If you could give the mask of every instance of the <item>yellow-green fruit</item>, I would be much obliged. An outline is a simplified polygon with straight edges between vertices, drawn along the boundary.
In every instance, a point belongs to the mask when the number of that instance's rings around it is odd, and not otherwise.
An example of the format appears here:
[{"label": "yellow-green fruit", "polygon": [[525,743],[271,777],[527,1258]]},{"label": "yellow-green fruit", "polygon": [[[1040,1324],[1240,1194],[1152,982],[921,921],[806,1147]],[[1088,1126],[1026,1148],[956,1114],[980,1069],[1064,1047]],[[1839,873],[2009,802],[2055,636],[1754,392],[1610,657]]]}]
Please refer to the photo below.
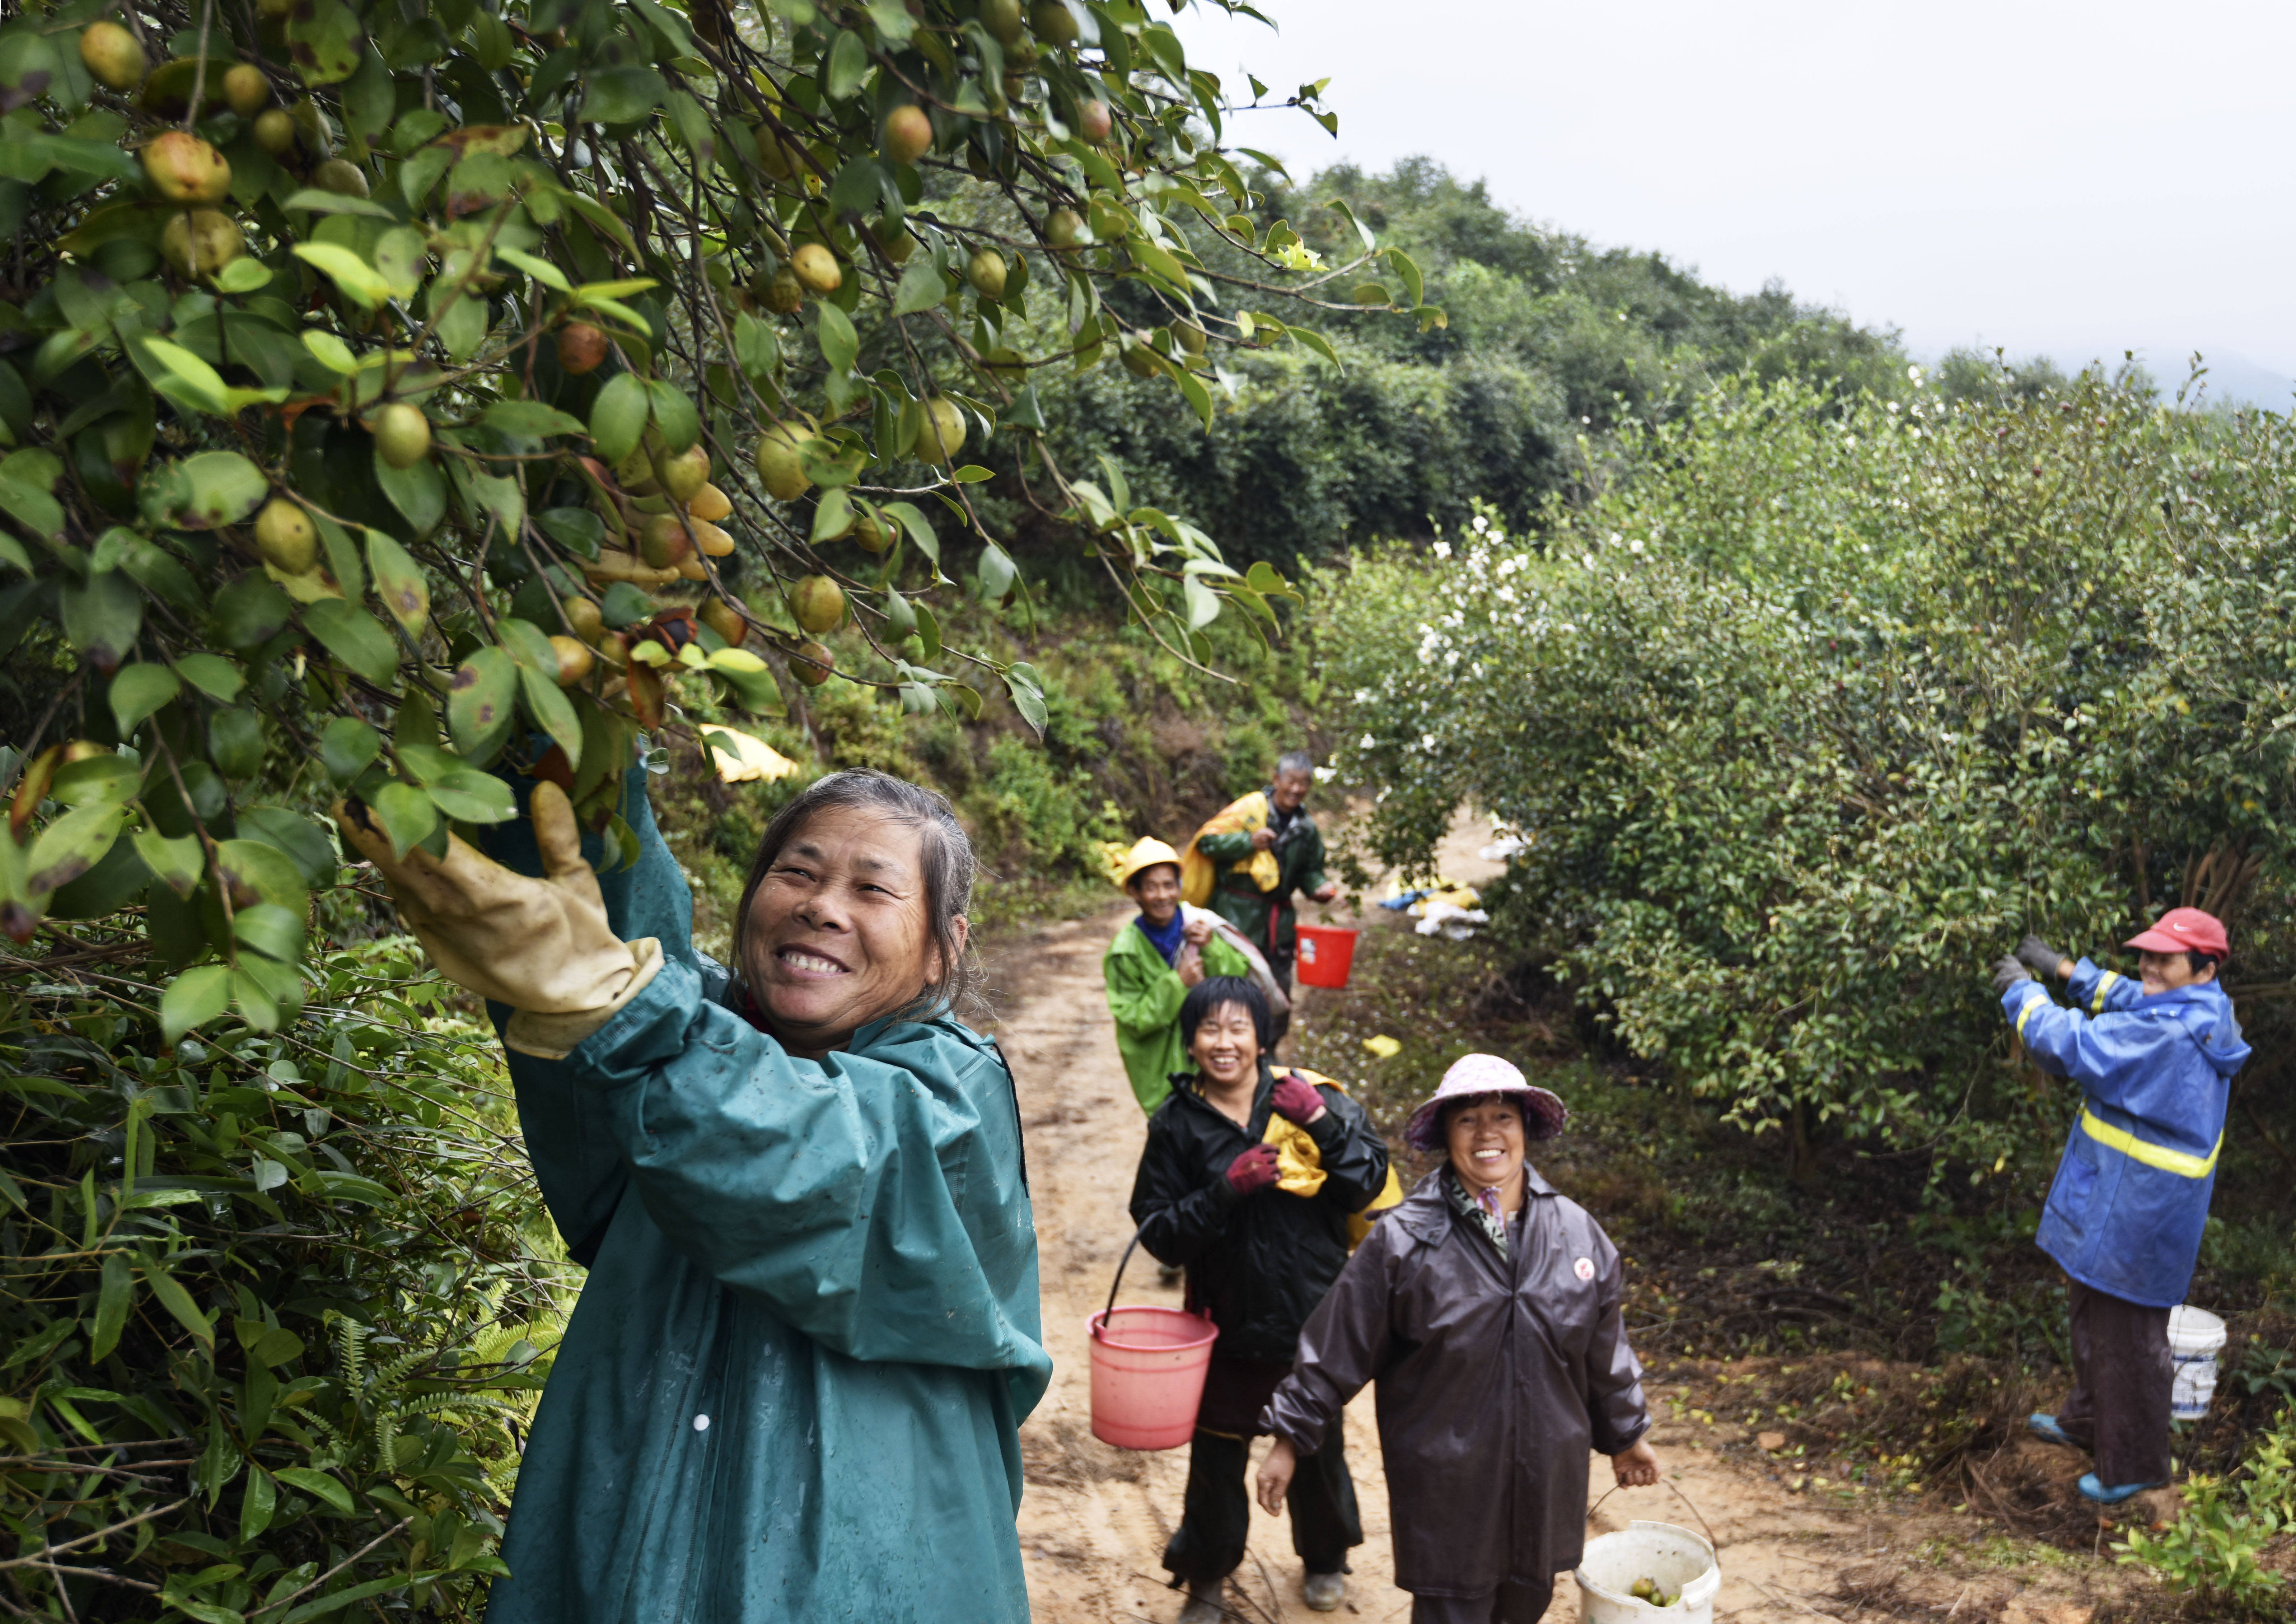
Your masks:
[{"label": "yellow-green fruit", "polygon": [[880,225],[871,226],[870,235],[894,265],[904,265],[915,250],[916,239],[905,226],[896,226],[887,228]]},{"label": "yellow-green fruit", "polygon": [[1112,112],[1108,104],[1103,101],[1094,100],[1078,103],[1077,109],[1078,133],[1086,142],[1095,144],[1103,144],[1110,138],[1113,127]]},{"label": "yellow-green fruit", "polygon": [[882,554],[890,545],[893,538],[891,529],[865,511],[858,515],[851,533],[852,538],[862,550],[873,554]]},{"label": "yellow-green fruit", "polygon": [[709,455],[702,446],[696,444],[683,453],[673,455],[662,451],[654,454],[652,463],[653,473],[672,501],[685,506],[708,484],[711,471]]},{"label": "yellow-green fruit", "polygon": [[686,512],[696,521],[715,524],[732,515],[733,506],[726,494],[712,483],[705,482],[685,503]]},{"label": "yellow-green fruit", "polygon": [[334,142],[333,132],[330,121],[311,98],[306,96],[289,110],[301,148],[317,158],[325,158],[332,152]]},{"label": "yellow-green fruit", "polygon": [[1021,0],[982,0],[979,12],[980,20],[986,29],[1003,45],[1010,46],[1021,38],[1024,25],[1024,15]]},{"label": "yellow-green fruit", "polygon": [[805,288],[791,267],[785,265],[775,275],[767,284],[763,299],[768,309],[780,315],[792,315],[802,309],[805,299]]},{"label": "yellow-green fruit", "polygon": [[317,556],[317,535],[312,520],[301,507],[285,497],[273,497],[259,511],[254,525],[254,537],[259,553],[266,563],[284,575],[301,576],[314,568]]},{"label": "yellow-green fruit", "polygon": [[377,453],[387,465],[397,470],[408,469],[423,461],[430,450],[431,429],[426,416],[418,407],[401,402],[388,404],[376,414],[373,425]]},{"label": "yellow-green fruit", "polygon": [[1026,94],[1026,75],[1017,72],[1008,71],[1003,77],[1003,89],[1007,102],[1021,101]]},{"label": "yellow-green fruit", "polygon": [[1089,202],[1091,229],[1096,240],[1106,242],[1119,241],[1128,235],[1132,223],[1130,217],[1112,198],[1095,194]]},{"label": "yellow-green fruit", "polygon": [[898,164],[912,164],[931,150],[934,134],[930,116],[914,104],[896,108],[885,118],[880,152],[888,161]]},{"label": "yellow-green fruit", "polygon": [[1072,44],[1078,37],[1078,28],[1073,14],[1061,0],[1037,0],[1029,9],[1029,24],[1037,37],[1056,46]]},{"label": "yellow-green fruit", "polygon": [[807,291],[816,295],[825,295],[834,291],[841,285],[842,271],[832,251],[820,243],[807,243],[798,247],[791,257],[790,268]]},{"label": "yellow-green fruit", "polygon": [[366,175],[357,166],[345,159],[328,159],[316,167],[310,177],[315,185],[330,193],[362,199],[369,198],[370,189]]},{"label": "yellow-green fruit", "polygon": [[1130,343],[1124,346],[1121,358],[1126,368],[1136,375],[1144,378],[1152,378],[1163,373],[1166,364],[1153,350],[1144,344]]},{"label": "yellow-green fruit", "polygon": [[761,481],[773,497],[783,502],[796,500],[813,482],[803,468],[800,447],[809,437],[800,427],[786,422],[777,422],[763,431],[756,451],[756,468]]},{"label": "yellow-green fruit", "polygon": [[1064,208],[1054,210],[1046,217],[1045,226],[1045,238],[1055,250],[1071,250],[1078,247],[1085,228],[1083,217],[1075,210]]},{"label": "yellow-green fruit", "polygon": [[573,635],[586,642],[594,642],[604,629],[602,612],[598,604],[588,597],[573,595],[562,599],[562,618]]},{"label": "yellow-green fruit", "polygon": [[1177,323],[1173,325],[1172,330],[1180,348],[1191,356],[1201,356],[1207,349],[1207,335],[1201,328],[1191,323]]},{"label": "yellow-green fruit", "polygon": [[139,157],[154,191],[163,199],[176,203],[208,204],[222,201],[228,194],[231,177],[230,165],[210,144],[184,131],[170,129],[144,146]]},{"label": "yellow-green fruit", "polygon": [[832,653],[827,647],[819,642],[809,640],[801,644],[790,660],[791,674],[801,684],[809,687],[818,686],[826,682],[832,674]]},{"label": "yellow-green fruit", "polygon": [[241,63],[231,67],[223,77],[224,96],[233,111],[243,119],[250,119],[269,104],[271,94],[269,82],[260,70],[250,64]]},{"label": "yellow-green fruit", "polygon": [[695,544],[701,553],[709,557],[725,557],[734,552],[736,544],[731,534],[714,524],[698,520],[691,520],[690,524]]},{"label": "yellow-green fruit", "polygon": [[824,575],[810,575],[801,578],[790,592],[791,611],[800,627],[808,633],[821,634],[834,630],[844,621],[845,600],[841,587],[833,580]]},{"label": "yellow-green fruit", "polygon": [[1016,384],[1025,380],[1028,372],[1024,359],[1015,349],[1000,346],[988,349],[983,358],[988,370],[994,375],[1008,383]]},{"label": "yellow-green fruit", "polygon": [[180,276],[207,281],[242,255],[245,242],[240,226],[230,216],[213,209],[193,209],[176,215],[162,228],[160,255]]},{"label": "yellow-green fruit", "polygon": [[296,127],[291,115],[284,110],[271,109],[258,114],[253,124],[253,133],[257,144],[266,153],[275,158],[283,158],[291,152],[296,144]]},{"label": "yellow-green fruit", "polygon": [[760,126],[756,132],[756,146],[760,166],[767,175],[775,179],[788,179],[792,172],[793,165],[790,150],[770,127]]},{"label": "yellow-green fruit", "polygon": [[731,646],[739,647],[746,641],[749,627],[741,612],[724,598],[713,596],[702,605],[700,613],[701,621]]},{"label": "yellow-green fruit", "polygon": [[681,521],[674,513],[652,516],[646,521],[641,535],[640,553],[645,562],[653,569],[675,569],[692,555],[693,545]]},{"label": "yellow-green fruit", "polygon": [[79,55],[91,75],[108,88],[117,92],[127,92],[141,85],[148,70],[148,61],[141,45],[127,29],[112,21],[101,21],[90,26],[80,37]]},{"label": "yellow-green fruit", "polygon": [[557,635],[550,637],[549,641],[558,660],[557,685],[562,687],[572,686],[586,678],[594,667],[594,657],[591,649],[574,636]]},{"label": "yellow-green fruit", "polygon": [[953,402],[940,396],[925,402],[925,420],[914,450],[927,461],[948,462],[964,446],[968,430],[961,409]]},{"label": "yellow-green fruit", "polygon": [[981,298],[992,301],[1001,300],[1006,285],[1007,269],[1002,255],[992,249],[982,248],[975,250],[969,258],[966,272],[967,280]]}]

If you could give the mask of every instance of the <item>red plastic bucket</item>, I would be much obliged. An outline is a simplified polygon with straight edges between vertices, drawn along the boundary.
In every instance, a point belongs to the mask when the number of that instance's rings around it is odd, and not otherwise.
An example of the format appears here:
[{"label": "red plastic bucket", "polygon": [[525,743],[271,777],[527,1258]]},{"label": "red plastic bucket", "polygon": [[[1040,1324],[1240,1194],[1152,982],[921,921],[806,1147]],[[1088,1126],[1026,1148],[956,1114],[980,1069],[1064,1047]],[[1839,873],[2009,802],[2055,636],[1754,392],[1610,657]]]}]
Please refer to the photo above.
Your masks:
[{"label": "red plastic bucket", "polygon": [[1115,1447],[1138,1450],[1167,1450],[1188,1442],[1193,1434],[1218,1328],[1207,1320],[1185,1311],[1153,1306],[1128,1306],[1103,1310],[1087,1322],[1091,1342],[1091,1430],[1096,1438]]},{"label": "red plastic bucket", "polygon": [[1297,979],[1304,984],[1330,989],[1346,987],[1358,931],[1301,923],[1297,927]]}]

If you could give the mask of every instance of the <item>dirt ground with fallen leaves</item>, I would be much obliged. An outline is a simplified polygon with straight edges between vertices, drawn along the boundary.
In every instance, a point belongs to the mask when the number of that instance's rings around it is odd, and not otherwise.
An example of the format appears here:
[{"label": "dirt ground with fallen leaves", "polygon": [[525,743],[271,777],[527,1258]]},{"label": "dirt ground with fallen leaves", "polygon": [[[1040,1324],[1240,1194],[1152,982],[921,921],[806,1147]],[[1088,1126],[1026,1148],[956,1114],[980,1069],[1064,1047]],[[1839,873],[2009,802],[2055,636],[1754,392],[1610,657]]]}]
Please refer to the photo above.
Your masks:
[{"label": "dirt ground with fallen leaves", "polygon": [[[1056,1370],[1052,1390],[1021,1431],[1028,1486],[1019,1521],[1034,1615],[1039,1624],[1168,1623],[1185,1599],[1168,1587],[1159,1557],[1179,1514],[1186,1450],[1146,1454],[1113,1449],[1090,1435],[1087,1317],[1103,1305],[1132,1227],[1125,1210],[1145,1128],[1117,1056],[1100,974],[1102,951],[1129,911],[1117,904],[1100,915],[1011,935],[987,951],[992,983],[1005,991],[996,1031],[1018,1078],[1042,1266],[1044,1318]],[[2011,1538],[1975,1509],[1812,1480],[1785,1463],[1791,1442],[1716,1419],[1732,1380],[1750,1374],[1721,1361],[1669,1360],[1644,1349],[1664,1485],[1610,1495],[1589,1520],[1590,1537],[1642,1518],[1712,1530],[1724,1574],[1714,1617],[1761,1624],[1803,1619],[1990,1620],[2004,1624],[2096,1624],[2168,1616],[2168,1600],[2145,1579],[2113,1562],[2103,1528],[2092,1554]],[[1347,1438],[1365,1527],[1340,1618],[1381,1623],[1408,1619],[1411,1597],[1393,1586],[1387,1493],[1368,1390],[1350,1407]],[[1309,1619],[1287,1529],[1256,1508],[1250,1553],[1226,1593],[1230,1618],[1265,1624]],[[2068,1452],[2019,1443],[1988,1464],[1991,1471],[2068,1487],[2083,1464]],[[1471,882],[1494,870],[1473,854],[1490,839],[1488,827],[1464,817],[1443,853],[1443,873]],[[1160,1285],[1152,1262],[1136,1253],[1119,1300],[1179,1304],[1179,1287]],[[1316,992],[1305,989],[1286,1057],[1338,1070],[1315,1054]],[[1409,928],[1402,916],[1371,908],[1359,919],[1333,907],[1332,923],[1390,930]],[[1577,1587],[1562,1575],[1546,1618],[1558,1622],[1579,1619]],[[1607,1462],[1593,1463],[1596,1495],[1611,1483]]]}]

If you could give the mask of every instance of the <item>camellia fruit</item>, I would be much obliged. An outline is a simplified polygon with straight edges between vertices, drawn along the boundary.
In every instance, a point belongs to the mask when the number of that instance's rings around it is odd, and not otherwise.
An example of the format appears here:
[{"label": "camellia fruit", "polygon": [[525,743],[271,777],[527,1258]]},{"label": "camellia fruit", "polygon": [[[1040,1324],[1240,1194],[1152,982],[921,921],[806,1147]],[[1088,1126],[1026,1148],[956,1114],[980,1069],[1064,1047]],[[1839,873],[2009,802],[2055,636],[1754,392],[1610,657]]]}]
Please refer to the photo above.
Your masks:
[{"label": "camellia fruit", "polygon": [[229,164],[213,146],[185,131],[170,129],[144,146],[139,158],[155,193],[168,201],[191,204],[213,204],[227,197],[232,176]]},{"label": "camellia fruit", "polygon": [[557,341],[557,351],[562,369],[571,375],[585,375],[603,363],[609,351],[608,340],[602,331],[586,323],[576,322],[569,324],[561,330]]},{"label": "camellia fruit", "polygon": [[791,255],[789,267],[805,289],[815,295],[825,295],[833,292],[842,284],[841,270],[832,250],[818,243],[806,243],[798,247]]},{"label": "camellia fruit", "polygon": [[773,497],[783,502],[796,500],[813,482],[805,472],[800,447],[810,437],[800,426],[778,422],[767,429],[760,437],[756,454],[756,468],[761,481]]},{"label": "camellia fruit", "polygon": [[733,506],[727,495],[713,483],[704,483],[685,504],[689,516],[700,521],[715,524],[731,516]]},{"label": "camellia fruit", "polygon": [[1121,353],[1122,365],[1136,376],[1143,378],[1156,377],[1164,372],[1167,364],[1152,349],[1144,343],[1134,342],[1124,345]]},{"label": "camellia fruit", "polygon": [[702,554],[713,558],[728,556],[735,550],[736,544],[732,535],[716,525],[701,520],[689,520],[696,546]]},{"label": "camellia fruit", "polygon": [[670,498],[683,507],[709,482],[711,468],[708,450],[698,443],[681,454],[655,453],[652,460],[652,472]]},{"label": "camellia fruit", "polygon": [[141,45],[128,30],[116,22],[98,21],[84,31],[79,41],[80,58],[91,75],[108,88],[117,92],[128,92],[141,85],[148,70],[148,61]]},{"label": "camellia fruit", "polygon": [[768,176],[778,180],[787,180],[792,173],[794,166],[791,151],[777,133],[769,127],[760,125],[756,131],[756,148],[760,166]]},{"label": "camellia fruit", "polygon": [[1103,144],[1109,139],[1113,128],[1112,113],[1108,103],[1094,100],[1078,103],[1077,109],[1078,133],[1082,139],[1093,144]]},{"label": "camellia fruit", "polygon": [[880,554],[886,551],[893,538],[891,529],[864,510],[859,513],[852,532],[852,538],[862,550],[872,554]]},{"label": "camellia fruit", "polygon": [[1052,211],[1046,217],[1045,224],[1045,238],[1056,250],[1071,251],[1082,245],[1079,241],[1086,228],[1083,217],[1074,209],[1063,208]]},{"label": "camellia fruit", "polygon": [[816,641],[808,640],[801,644],[790,659],[791,674],[801,684],[809,687],[816,687],[826,682],[832,674],[832,653],[825,645]]},{"label": "camellia fruit", "polygon": [[1021,37],[1024,26],[1024,15],[1021,0],[982,0],[979,12],[980,20],[986,29],[1004,46],[1013,45]]},{"label": "camellia fruit", "polygon": [[160,245],[161,256],[178,275],[189,279],[211,280],[216,274],[242,256],[245,242],[240,226],[230,216],[214,209],[193,209],[176,215],[163,228]]},{"label": "camellia fruit", "polygon": [[749,629],[746,620],[736,608],[722,597],[711,596],[700,610],[700,620],[730,646],[740,647],[746,639]]},{"label": "camellia fruit", "polygon": [[989,349],[982,357],[987,369],[994,375],[1010,385],[1024,381],[1028,372],[1025,361],[1019,352],[1008,347],[999,346]]},{"label": "camellia fruit", "polygon": [[931,150],[934,134],[931,119],[923,110],[912,104],[895,108],[885,119],[880,152],[886,160],[897,164],[912,164]]},{"label": "camellia fruit", "polygon": [[986,247],[975,250],[967,262],[966,279],[980,297],[992,302],[1001,300],[1006,285],[1007,268],[1002,254]]},{"label": "camellia fruit", "polygon": [[564,620],[574,635],[586,642],[594,642],[604,629],[602,612],[597,603],[587,597],[576,595],[564,597],[562,603],[562,611]]},{"label": "camellia fruit", "polygon": [[373,426],[377,453],[387,465],[396,470],[406,470],[423,461],[430,450],[431,431],[428,419],[419,408],[401,401],[384,406],[374,416]]},{"label": "camellia fruit", "polygon": [[243,119],[252,119],[271,103],[270,83],[260,70],[250,64],[241,63],[232,66],[223,76],[224,96],[233,111]]},{"label": "camellia fruit", "polygon": [[548,639],[558,660],[557,685],[562,687],[572,686],[585,679],[594,667],[594,657],[591,649],[574,636],[555,634]]},{"label": "camellia fruit", "polygon": [[925,421],[914,449],[926,460],[947,463],[964,446],[968,429],[960,407],[944,397],[936,397],[925,402]]},{"label": "camellia fruit", "polygon": [[1078,37],[1078,26],[1073,14],[1061,0],[1037,0],[1029,9],[1029,22],[1032,31],[1038,38],[1056,46],[1064,46],[1073,43]]},{"label": "camellia fruit", "polygon": [[805,298],[805,288],[790,267],[784,265],[768,283],[762,299],[769,310],[781,315],[792,315],[802,308]]},{"label": "camellia fruit", "polygon": [[1192,323],[1173,324],[1172,331],[1181,349],[1191,356],[1201,356],[1205,352],[1207,346],[1207,335],[1202,328]]},{"label": "camellia fruit", "polygon": [[284,576],[303,576],[315,567],[317,557],[317,535],[313,521],[300,506],[283,496],[275,496],[266,503],[254,521],[254,540],[264,561]]},{"label": "camellia fruit", "polygon": [[841,587],[829,577],[816,574],[800,578],[790,591],[791,610],[799,625],[808,633],[822,634],[834,630],[844,621],[845,600]]},{"label": "camellia fruit", "polygon": [[313,170],[310,177],[314,185],[319,188],[336,194],[366,200],[370,194],[369,183],[364,171],[347,160],[333,158],[322,162]]},{"label": "camellia fruit", "polygon": [[882,221],[869,227],[870,236],[894,265],[904,265],[913,254],[917,244],[914,235],[905,226],[898,224],[888,226]]},{"label": "camellia fruit", "polygon": [[296,127],[291,115],[286,111],[274,108],[259,113],[253,122],[253,133],[257,144],[267,154],[275,159],[287,157],[296,145]]},{"label": "camellia fruit", "polygon": [[693,545],[680,519],[673,514],[654,515],[647,521],[641,534],[640,554],[649,566],[658,570],[676,569],[692,554]]}]

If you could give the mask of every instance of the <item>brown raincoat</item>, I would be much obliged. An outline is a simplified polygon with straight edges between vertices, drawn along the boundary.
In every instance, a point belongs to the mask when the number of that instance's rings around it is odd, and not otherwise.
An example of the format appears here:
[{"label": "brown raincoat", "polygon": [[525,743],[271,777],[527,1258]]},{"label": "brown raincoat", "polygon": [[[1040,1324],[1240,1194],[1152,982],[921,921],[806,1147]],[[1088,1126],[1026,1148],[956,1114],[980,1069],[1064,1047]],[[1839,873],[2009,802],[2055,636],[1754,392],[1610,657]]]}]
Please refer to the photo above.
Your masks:
[{"label": "brown raincoat", "polygon": [[1326,1424],[1366,1382],[1377,1381],[1376,1413],[1389,1489],[1398,1586],[1414,1594],[1475,1598],[1506,1584],[1541,1586],[1580,1560],[1584,1539],[1590,1448],[1611,1456],[1633,1446],[1649,1428],[1637,1365],[1621,1320],[1622,1270],[1619,1253],[1592,1217],[1527,1168],[1526,1209],[1507,1264],[1487,1237],[1452,1212],[1437,1169],[1377,1224],[1303,1328],[1293,1371],[1271,1398],[1262,1423],[1307,1454],[1319,1447]]}]

